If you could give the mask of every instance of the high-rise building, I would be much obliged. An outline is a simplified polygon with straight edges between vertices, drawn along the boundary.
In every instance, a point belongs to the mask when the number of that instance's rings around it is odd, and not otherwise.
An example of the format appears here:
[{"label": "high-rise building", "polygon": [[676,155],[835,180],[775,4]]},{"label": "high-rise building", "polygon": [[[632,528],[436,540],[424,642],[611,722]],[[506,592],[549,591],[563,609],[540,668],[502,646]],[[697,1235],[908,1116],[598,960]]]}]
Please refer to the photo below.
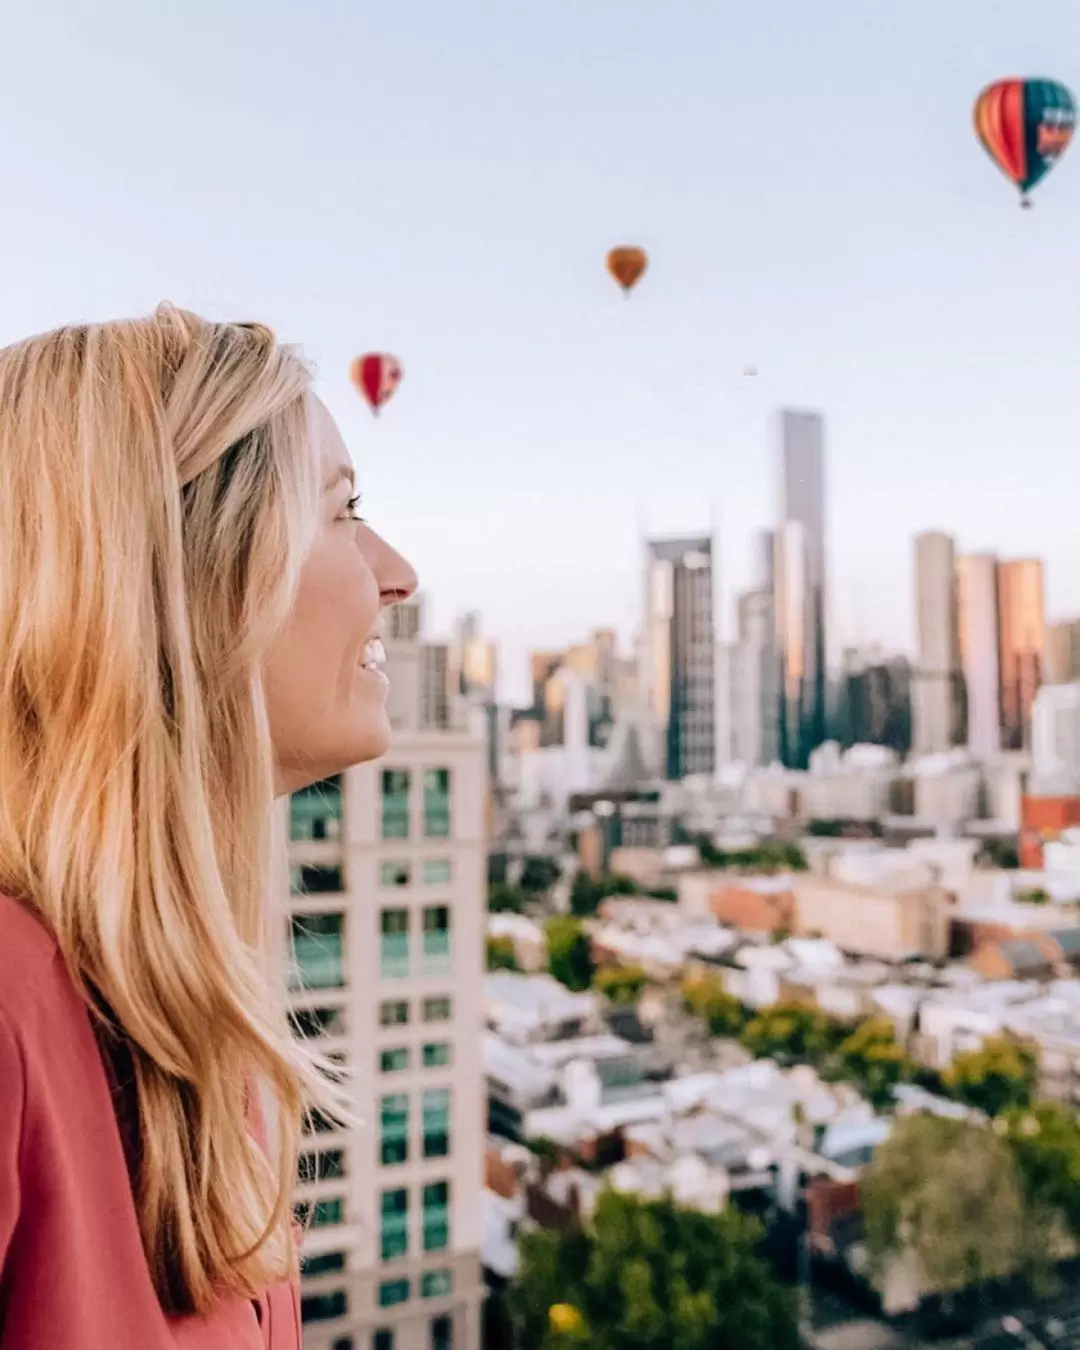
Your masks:
[{"label": "high-rise building", "polygon": [[1047,625],[1044,678],[1046,684],[1065,684],[1080,680],[1080,619]]},{"label": "high-rise building", "polygon": [[776,756],[776,693],[773,666],[772,599],[770,591],[759,588],[742,593],[737,600],[737,640],[720,646],[718,684],[720,691],[722,733],[717,733],[720,759],[756,766],[772,763]]},{"label": "high-rise building", "polygon": [[[315,1038],[348,1068],[360,1123],[342,1131],[316,1121],[300,1160],[297,1199],[310,1216],[301,1289],[306,1350],[378,1347],[382,1350],[479,1350],[483,1289],[480,1258],[484,1094],[480,1061],[483,921],[486,874],[484,742],[466,732],[424,729],[419,692],[410,719],[402,715],[388,756],[294,795],[289,806],[293,982],[290,1011],[298,1034]],[[395,682],[409,639],[398,636],[388,656],[388,673]]]},{"label": "high-rise building", "polygon": [[940,532],[926,532],[917,536],[915,542],[916,623],[918,654],[913,693],[913,728],[914,748],[921,753],[935,753],[947,750],[961,743],[964,735],[964,695],[960,656],[955,546],[952,537]]},{"label": "high-rise building", "polygon": [[806,767],[811,751],[826,740],[826,564],[823,418],[816,412],[782,410],[779,418],[781,499],[779,525],[773,541],[773,595],[779,689],[778,751],[781,761],[789,766]]},{"label": "high-rise building", "polygon": [[888,747],[903,757],[911,748],[912,723],[910,663],[905,657],[887,654],[878,648],[863,651],[850,649],[844,653],[842,671],[838,689],[837,738],[844,749],[856,745],[876,745]]},{"label": "high-rise building", "polygon": [[959,644],[966,699],[967,745],[974,754],[986,760],[995,756],[1001,750],[1001,690],[999,660],[998,559],[990,554],[960,555],[956,560]]},{"label": "high-rise building", "polygon": [[998,567],[999,654],[1001,689],[1001,723],[1003,748],[1010,750],[1030,748],[1031,740],[1031,714],[1036,694],[1041,684],[1045,644],[1045,619],[1043,565],[1040,559],[1022,559],[1003,562]]},{"label": "high-rise building", "polygon": [[647,693],[649,713],[660,740],[663,775],[674,781],[693,774],[711,774],[715,768],[715,629],[713,611],[713,574],[712,541],[708,535],[686,538],[651,540],[646,545],[646,614],[645,665],[642,682]]}]

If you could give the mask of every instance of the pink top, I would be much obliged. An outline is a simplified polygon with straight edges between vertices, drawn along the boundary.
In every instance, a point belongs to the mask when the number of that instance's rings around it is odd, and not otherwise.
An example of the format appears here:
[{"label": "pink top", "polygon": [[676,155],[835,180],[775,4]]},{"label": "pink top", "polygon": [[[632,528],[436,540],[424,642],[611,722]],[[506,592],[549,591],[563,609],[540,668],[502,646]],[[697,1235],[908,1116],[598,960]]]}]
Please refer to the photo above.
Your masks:
[{"label": "pink top", "polygon": [[300,1350],[301,1336],[296,1289],[287,1283],[273,1287],[256,1304],[232,1294],[204,1317],[167,1318],[160,1308],[142,1249],[127,1162],[109,1080],[88,1011],[69,975],[55,943],[42,925],[17,903],[0,895],[0,1350]]}]

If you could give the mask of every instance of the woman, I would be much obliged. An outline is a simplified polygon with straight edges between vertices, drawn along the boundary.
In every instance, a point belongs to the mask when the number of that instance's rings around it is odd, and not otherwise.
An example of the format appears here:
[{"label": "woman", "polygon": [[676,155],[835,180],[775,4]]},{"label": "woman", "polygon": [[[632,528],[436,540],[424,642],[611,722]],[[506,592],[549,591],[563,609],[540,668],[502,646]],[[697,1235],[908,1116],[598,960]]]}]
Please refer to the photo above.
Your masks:
[{"label": "woman", "polygon": [[415,591],[413,570],[359,518],[347,451],[300,361],[259,325],[212,324],[167,306],[150,319],[62,329],[0,353],[0,1350],[296,1350],[300,1343],[291,1193],[304,1112],[343,1110],[332,1074],[288,1032],[276,943],[285,921],[274,909],[273,799],[385,751],[389,736],[378,629],[380,610]]}]

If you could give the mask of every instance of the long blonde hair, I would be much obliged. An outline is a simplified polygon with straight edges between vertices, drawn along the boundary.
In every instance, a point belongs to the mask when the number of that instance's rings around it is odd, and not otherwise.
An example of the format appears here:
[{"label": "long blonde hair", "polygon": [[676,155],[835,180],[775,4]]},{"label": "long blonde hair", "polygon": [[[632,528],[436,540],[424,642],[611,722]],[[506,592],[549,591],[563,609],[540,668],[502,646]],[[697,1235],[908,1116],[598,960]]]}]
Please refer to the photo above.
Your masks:
[{"label": "long blonde hair", "polygon": [[[320,483],[308,436],[309,373],[262,325],[213,324],[170,306],[148,319],[67,327],[0,352],[0,888],[30,905],[46,922],[87,999],[130,1058],[137,1102],[138,1147],[133,1180],[144,1249],[161,1303],[168,1313],[203,1312],[225,1290],[249,1294],[294,1270],[290,1199],[303,1112],[331,1100],[318,1059],[291,1038],[269,954],[273,762],[260,669],[266,646],[287,615],[317,518]],[[249,1126],[250,1095],[259,1081],[276,1104],[276,1158],[254,1143]]]}]

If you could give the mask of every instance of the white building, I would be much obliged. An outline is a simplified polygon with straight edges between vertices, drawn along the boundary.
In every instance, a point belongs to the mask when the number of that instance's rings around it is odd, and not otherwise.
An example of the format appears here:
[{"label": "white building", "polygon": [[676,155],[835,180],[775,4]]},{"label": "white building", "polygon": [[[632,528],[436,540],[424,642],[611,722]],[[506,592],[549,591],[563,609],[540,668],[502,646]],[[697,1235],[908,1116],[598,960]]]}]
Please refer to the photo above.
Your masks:
[{"label": "white building", "polygon": [[484,1101],[480,1057],[486,845],[484,835],[485,745],[465,732],[421,730],[419,663],[410,660],[404,686],[416,694],[411,713],[400,684],[394,719],[400,727],[387,757],[294,795],[290,804],[291,935],[294,966],[291,1012],[299,1035],[316,1037],[347,1066],[360,1123],[348,1130],[314,1128],[300,1162],[297,1198],[309,1211],[302,1294],[306,1350],[369,1346],[384,1350],[476,1350],[480,1342]]},{"label": "white building", "polygon": [[1041,780],[1080,779],[1080,682],[1060,685],[1047,685],[1040,688],[1035,698],[1032,716],[1032,749],[1034,774]]},{"label": "white building", "polygon": [[957,743],[960,665],[955,547],[952,537],[938,531],[918,535],[915,541],[916,626],[918,641],[918,660],[913,686],[913,730],[915,750],[925,753],[945,752]]}]

